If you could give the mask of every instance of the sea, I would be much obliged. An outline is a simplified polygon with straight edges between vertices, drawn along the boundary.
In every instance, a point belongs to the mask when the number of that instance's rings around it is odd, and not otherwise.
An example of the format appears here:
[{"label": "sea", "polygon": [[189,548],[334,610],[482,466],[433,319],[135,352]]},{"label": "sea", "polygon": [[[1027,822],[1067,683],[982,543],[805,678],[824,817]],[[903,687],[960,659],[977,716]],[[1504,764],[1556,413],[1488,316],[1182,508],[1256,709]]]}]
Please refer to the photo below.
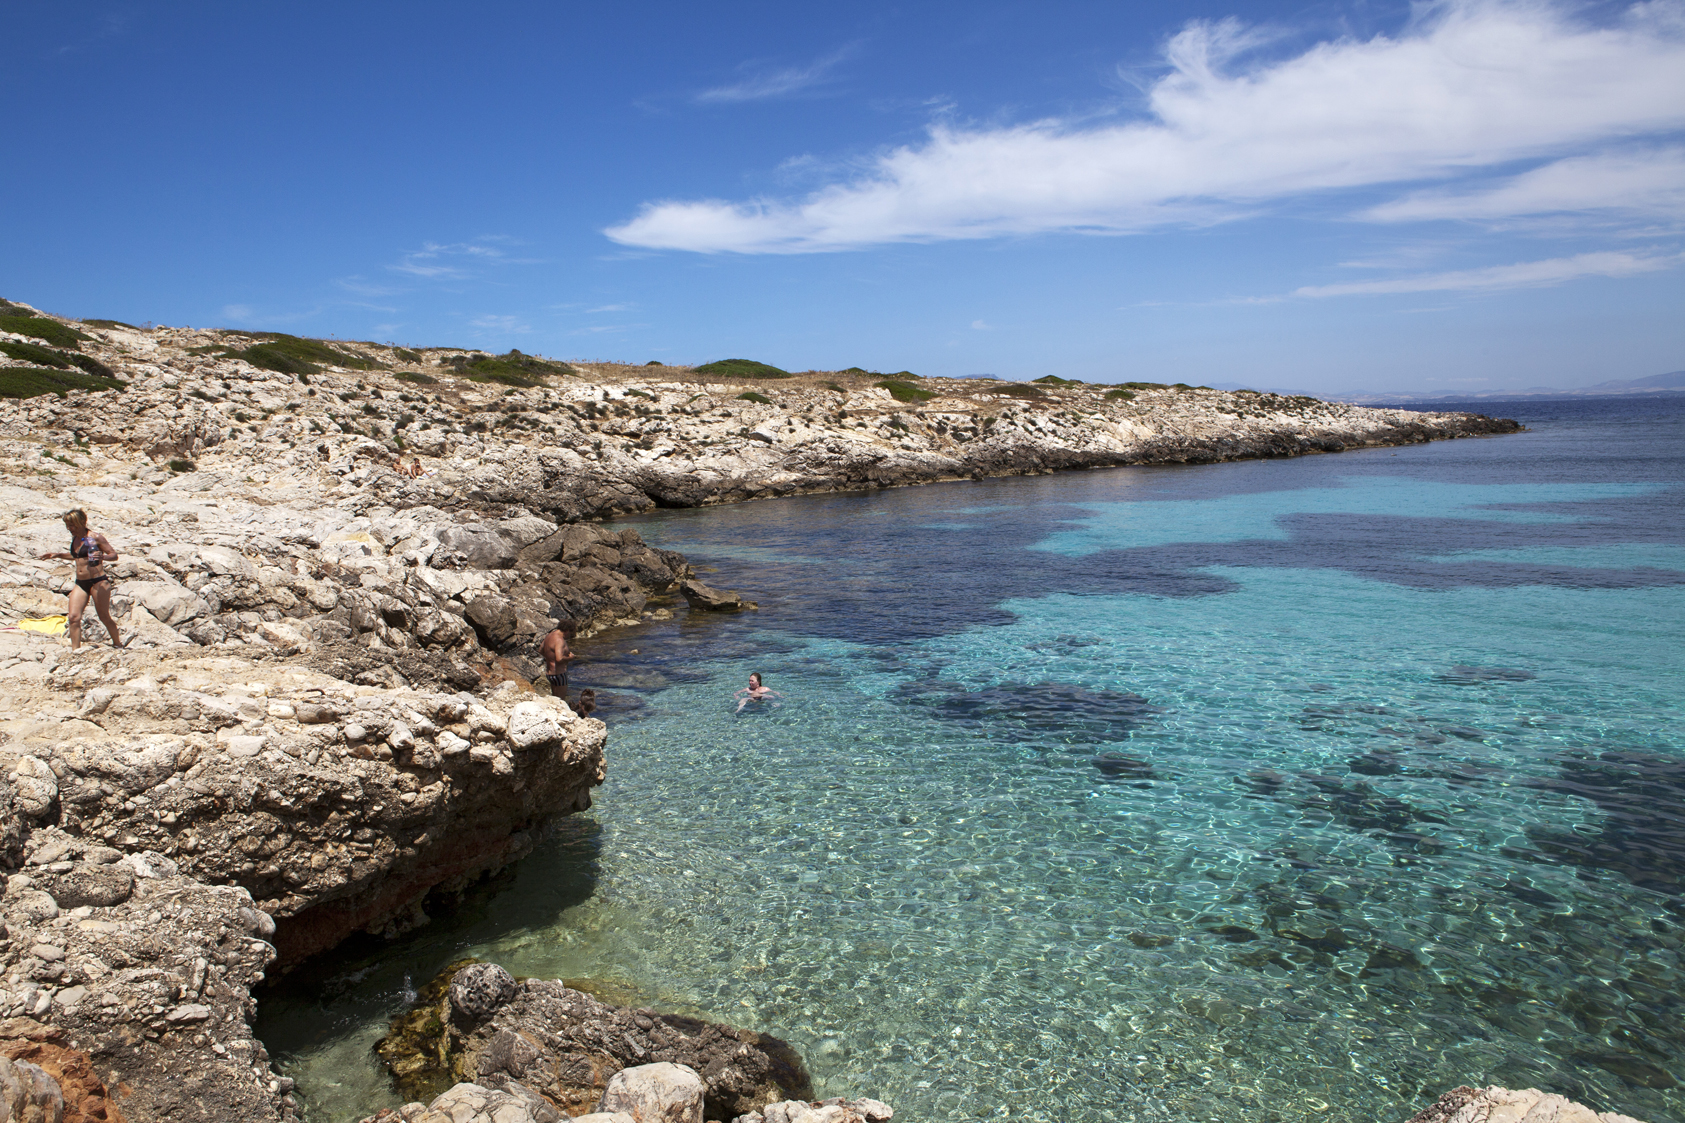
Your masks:
[{"label": "sea", "polygon": [[[758,502],[628,519],[650,543],[685,552],[708,582],[759,602],[743,615],[688,614],[588,640],[572,681],[596,689],[610,731],[607,783],[542,849],[405,939],[346,946],[261,993],[258,1030],[313,1123],[343,1123],[400,1101],[371,1049],[391,1018],[445,963],[475,955],[523,976],[566,977],[622,1001],[768,1031],[798,1047],[820,1096],[876,1096],[903,1120],[1166,1121],[1401,1121],[1457,1084],[1536,1087],[1655,1123],[1685,1122],[1685,394],[1641,398],[1483,401],[1463,407],[1524,422],[1518,434],[1270,461],[1090,471]],[[751,671],[779,696],[737,709]]]}]

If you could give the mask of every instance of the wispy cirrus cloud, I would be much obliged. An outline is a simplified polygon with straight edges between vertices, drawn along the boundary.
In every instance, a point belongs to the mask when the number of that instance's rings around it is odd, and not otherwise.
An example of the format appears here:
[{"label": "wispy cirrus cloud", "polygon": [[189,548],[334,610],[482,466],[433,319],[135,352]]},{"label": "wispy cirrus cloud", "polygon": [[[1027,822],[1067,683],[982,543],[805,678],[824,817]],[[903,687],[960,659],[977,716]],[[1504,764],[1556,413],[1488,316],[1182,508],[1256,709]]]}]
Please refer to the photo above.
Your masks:
[{"label": "wispy cirrus cloud", "polygon": [[1620,278],[1661,271],[1685,264],[1685,254],[1640,254],[1605,251],[1490,267],[1419,274],[1395,278],[1301,287],[1290,295],[1309,298],[1437,292],[1489,292],[1513,289],[1544,287],[1589,277]]},{"label": "wispy cirrus cloud", "polygon": [[702,91],[694,95],[694,101],[705,104],[727,104],[780,98],[812,90],[828,82],[833,71],[856,51],[857,44],[848,44],[803,66],[771,68],[763,61],[753,61],[740,64],[737,70],[743,76],[736,82]]},{"label": "wispy cirrus cloud", "polygon": [[1623,212],[1646,217],[1685,219],[1685,147],[1663,146],[1658,148],[1610,152],[1561,159],[1490,185],[1465,190],[1420,192],[1367,209],[1359,216],[1376,222],[1400,222],[1442,219],[1496,221],[1534,215]]},{"label": "wispy cirrus cloud", "polygon": [[[1049,119],[1007,127],[932,126],[924,143],[886,150],[868,165],[799,198],[671,200],[648,203],[631,219],[604,232],[621,245],[711,253],[812,253],[895,243],[987,238],[1055,231],[1118,234],[1229,221],[1293,200],[1494,172],[1521,161],[1569,160],[1621,143],[1636,160],[1653,157],[1652,174],[1666,176],[1664,147],[1685,124],[1685,0],[1647,0],[1602,23],[1589,22],[1566,0],[1442,0],[1396,35],[1324,41],[1291,57],[1254,62],[1261,39],[1234,21],[1191,23],[1167,43],[1164,75],[1147,87],[1147,113],[1126,123]],[[1513,186],[1465,193],[1463,206],[1495,212],[1548,192],[1550,175]],[[1604,166],[1604,191],[1651,190],[1643,172]],[[777,89],[784,79],[715,90],[719,101]],[[1451,202],[1417,197],[1418,216],[1455,209]],[[1556,175],[1590,184],[1589,169],[1568,165]],[[1576,192],[1563,187],[1557,195],[1567,205]]]},{"label": "wispy cirrus cloud", "polygon": [[388,270],[422,279],[465,279],[475,274],[478,267],[494,263],[505,264],[534,264],[534,259],[511,257],[508,251],[516,244],[514,239],[504,236],[488,236],[473,241],[453,243],[426,242],[421,249],[404,254],[400,260],[387,266]]}]

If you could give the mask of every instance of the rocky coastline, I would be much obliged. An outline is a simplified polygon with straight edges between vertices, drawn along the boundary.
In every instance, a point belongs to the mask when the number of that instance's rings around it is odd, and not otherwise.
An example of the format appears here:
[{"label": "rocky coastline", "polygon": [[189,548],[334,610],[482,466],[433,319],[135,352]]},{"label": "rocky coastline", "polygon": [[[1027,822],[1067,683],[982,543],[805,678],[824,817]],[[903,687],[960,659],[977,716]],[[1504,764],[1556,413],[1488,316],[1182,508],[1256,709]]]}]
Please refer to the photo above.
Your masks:
[{"label": "rocky coastline", "polygon": [[[426,909],[533,850],[557,816],[584,810],[605,774],[606,726],[548,696],[535,643],[562,619],[585,635],[676,613],[752,609],[752,601],[702,585],[685,559],[594,521],[653,508],[1079,468],[1288,456],[1515,431],[1516,423],[1184,387],[1105,387],[919,379],[845,371],[737,381],[684,368],[562,364],[527,357],[68,320],[0,301],[0,399],[0,910],[1,1085],[51,1099],[35,1072],[60,1092],[63,1120],[296,1120],[297,1105],[249,1027],[264,977],[362,932],[392,936],[426,922]],[[446,997],[456,1077],[506,1079],[567,1110],[590,1110],[616,1070],[666,1058],[673,1018],[609,1007],[558,983],[496,979],[497,1002],[482,1011]],[[717,1049],[671,1058],[703,1074],[710,1118],[867,1119],[882,1105],[811,1104],[798,1058],[744,1030],[695,1029]],[[64,547],[60,512],[79,505],[119,548],[112,607],[130,647],[113,651],[90,611],[80,652],[44,631],[64,608],[70,567],[35,556]],[[564,1079],[572,1045],[502,1025],[530,1007],[566,1006],[582,1025],[627,1025],[587,1078]],[[487,1066],[515,1037],[540,1051]]]}]

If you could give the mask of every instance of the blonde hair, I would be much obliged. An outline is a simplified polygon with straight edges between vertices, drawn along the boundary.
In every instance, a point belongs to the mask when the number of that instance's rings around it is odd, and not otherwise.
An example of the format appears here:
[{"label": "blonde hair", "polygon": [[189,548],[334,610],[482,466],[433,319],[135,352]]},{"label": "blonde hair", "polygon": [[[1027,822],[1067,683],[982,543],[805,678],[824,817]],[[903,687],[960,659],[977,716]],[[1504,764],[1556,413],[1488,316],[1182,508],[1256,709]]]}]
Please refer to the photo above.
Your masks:
[{"label": "blonde hair", "polygon": [[62,518],[65,523],[73,527],[78,526],[85,532],[88,528],[88,517],[84,509],[76,508],[67,511],[63,514]]}]

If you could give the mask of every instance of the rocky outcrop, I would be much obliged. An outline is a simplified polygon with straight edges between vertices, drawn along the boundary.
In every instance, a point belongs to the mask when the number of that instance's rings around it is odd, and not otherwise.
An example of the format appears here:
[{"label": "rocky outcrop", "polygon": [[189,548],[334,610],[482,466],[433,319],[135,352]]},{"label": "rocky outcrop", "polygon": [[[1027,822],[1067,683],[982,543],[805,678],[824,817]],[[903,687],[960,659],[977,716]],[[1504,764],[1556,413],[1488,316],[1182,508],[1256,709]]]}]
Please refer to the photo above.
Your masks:
[{"label": "rocky outcrop", "polygon": [[746,609],[753,610],[759,607],[753,602],[747,601],[739,592],[715,590],[698,579],[692,578],[682,581],[680,588],[681,594],[693,610],[716,612],[738,612]]},{"label": "rocky outcrop", "polygon": [[621,1069],[661,1062],[693,1069],[704,1086],[704,1108],[707,1119],[727,1120],[786,1099],[810,1097],[812,1089],[804,1064],[789,1045],[769,1035],[656,1011],[612,1006],[556,980],[515,980],[498,965],[478,963],[458,967],[425,994],[415,1011],[394,1021],[394,1031],[377,1048],[408,1091],[455,1081],[495,1088],[518,1082],[570,1115],[588,1111],[601,1100]]},{"label": "rocky outcrop", "polygon": [[458,886],[526,854],[537,844],[553,814],[590,807],[589,790],[604,779],[605,726],[515,681],[481,696],[354,685],[300,665],[203,654],[190,646],[160,651],[91,650],[61,658],[41,682],[15,685],[8,702],[24,712],[1,722],[0,772],[29,785],[19,816],[51,827],[36,831],[35,881],[64,908],[119,904],[132,889],[139,864],[168,865],[209,883],[241,885],[278,923],[273,940],[287,962],[330,947],[353,931],[398,932],[421,921],[420,904],[428,891]]},{"label": "rocky outcrop", "polygon": [[1412,1117],[1407,1123],[1640,1123],[1628,1116],[1612,1112],[1598,1113],[1561,1095],[1545,1093],[1535,1089],[1514,1090],[1493,1086],[1480,1089],[1462,1086],[1445,1093],[1432,1105]]},{"label": "rocky outcrop", "polygon": [[[542,365],[543,373],[500,386],[464,366],[471,353],[440,348],[420,354],[369,344],[334,344],[350,367],[295,374],[259,369],[237,354],[250,338],[221,332],[163,328],[147,330],[90,325],[82,350],[129,382],[126,391],[71,392],[0,404],[0,439],[52,443],[74,465],[150,461],[167,481],[166,462],[221,476],[219,491],[245,480],[301,482],[357,512],[502,508],[564,524],[664,506],[683,507],[775,496],[1092,467],[1277,457],[1515,431],[1517,424],[1475,415],[1364,408],[1299,397],[1134,383],[1127,390],[1050,378],[1033,385],[985,379],[888,380],[856,371],[811,372],[785,379],[734,383],[686,370],[575,363]],[[527,544],[469,529],[439,539],[446,549],[481,569],[519,568]],[[421,456],[428,474],[417,479],[388,470],[395,455]],[[349,530],[344,551],[355,555],[359,531]]]}]

